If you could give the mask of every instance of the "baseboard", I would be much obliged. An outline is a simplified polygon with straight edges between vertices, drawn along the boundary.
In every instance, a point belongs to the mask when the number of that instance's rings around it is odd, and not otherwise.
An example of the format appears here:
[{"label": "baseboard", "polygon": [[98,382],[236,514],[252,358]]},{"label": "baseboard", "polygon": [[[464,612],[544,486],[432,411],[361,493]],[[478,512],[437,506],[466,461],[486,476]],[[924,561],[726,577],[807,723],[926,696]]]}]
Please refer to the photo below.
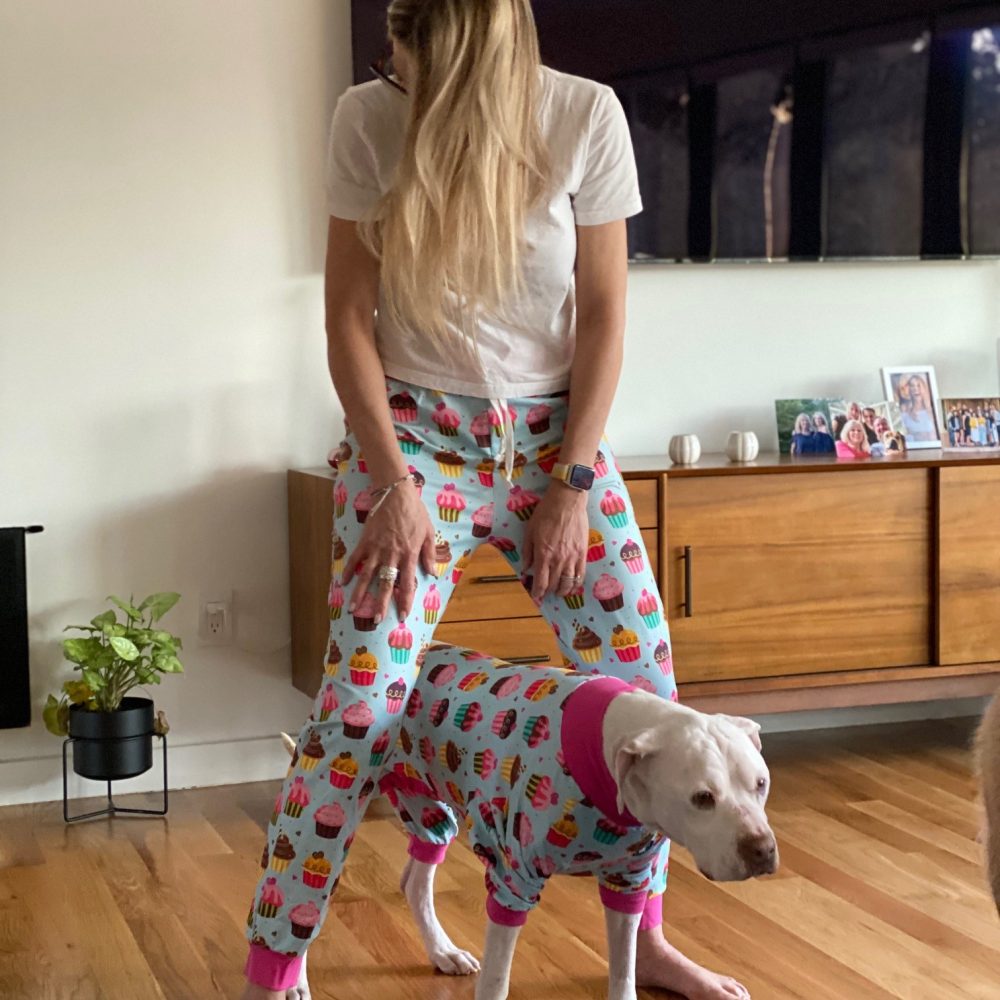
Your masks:
[{"label": "baseboard", "polygon": [[[289,758],[278,733],[272,735],[207,743],[185,744],[181,738],[168,738],[168,786],[169,790],[276,780],[281,780],[287,772]],[[62,782],[61,743],[53,738],[52,744],[61,748],[54,753],[22,760],[0,762],[0,805],[49,802],[62,799]],[[135,792],[156,792],[163,789],[161,741],[154,739],[153,768],[141,776],[112,783],[112,795],[117,796]],[[67,794],[72,799],[107,795],[107,783],[84,778],[72,772],[71,748],[67,746]]]},{"label": "baseboard", "polygon": [[945,700],[790,712],[784,713],[754,715],[765,733],[814,730],[896,723],[901,722],[982,716],[990,697],[973,697]]},{"label": "baseboard", "polygon": [[[168,786],[171,790],[265,781],[280,781],[286,775],[289,759],[278,734],[209,743],[186,744],[168,739]],[[872,725],[909,721],[980,716],[988,701],[986,697],[955,700],[776,714],[756,717],[765,733]],[[54,801],[62,799],[62,765],[58,752],[28,759],[0,762],[0,806]],[[158,792],[162,787],[160,740],[154,740],[154,767],[144,775],[113,783],[112,791],[115,796],[136,792]],[[106,795],[107,783],[83,778],[73,772],[68,748],[68,795],[72,799]]]}]

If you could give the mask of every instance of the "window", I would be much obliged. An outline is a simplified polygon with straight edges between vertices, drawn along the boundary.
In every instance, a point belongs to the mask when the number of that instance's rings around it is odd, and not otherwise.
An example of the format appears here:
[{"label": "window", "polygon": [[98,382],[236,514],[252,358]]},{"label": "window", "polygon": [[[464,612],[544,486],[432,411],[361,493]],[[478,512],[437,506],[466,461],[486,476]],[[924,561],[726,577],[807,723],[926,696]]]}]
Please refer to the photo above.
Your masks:
[{"label": "window", "polygon": [[789,240],[789,171],[792,119],[790,69],[778,68],[757,69],[720,80],[717,85],[716,111],[714,213],[715,217],[715,257],[723,259],[770,259],[787,257]]},{"label": "window", "polygon": [[1000,254],[1000,118],[1000,25],[971,32],[968,76],[966,94],[967,178],[966,216],[971,254],[988,255]]},{"label": "window", "polygon": [[689,194],[687,92],[685,80],[675,74],[668,77],[659,74],[615,86],[629,121],[644,208],[643,212],[629,220],[629,256],[634,259],[664,259],[683,260],[687,255],[687,225]]},{"label": "window", "polygon": [[929,39],[925,34],[900,41],[837,52],[830,60],[824,121],[825,200],[825,257],[918,257],[921,249],[923,150],[923,128],[926,98]]}]

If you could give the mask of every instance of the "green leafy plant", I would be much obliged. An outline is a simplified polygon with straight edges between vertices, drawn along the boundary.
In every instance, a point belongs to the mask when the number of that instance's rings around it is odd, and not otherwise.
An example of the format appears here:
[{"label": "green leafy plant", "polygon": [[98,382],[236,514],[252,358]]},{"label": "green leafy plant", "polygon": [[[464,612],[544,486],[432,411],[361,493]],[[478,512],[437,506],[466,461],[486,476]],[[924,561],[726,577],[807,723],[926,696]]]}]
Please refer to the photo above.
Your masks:
[{"label": "green leafy plant", "polygon": [[181,599],[179,593],[165,592],[151,595],[135,607],[131,594],[128,603],[113,595],[107,597],[125,613],[125,622],[120,622],[115,611],[110,609],[92,619],[88,626],[70,625],[62,630],[76,629],[91,633],[87,636],[62,640],[64,655],[80,673],[79,677],[65,681],[61,698],[50,693],[42,713],[46,728],[55,735],[67,736],[70,705],[82,705],[89,711],[112,712],[119,708],[123,697],[134,687],[150,683],[161,684],[162,674],[184,672],[176,653],[182,646],[181,638],[152,626]]}]

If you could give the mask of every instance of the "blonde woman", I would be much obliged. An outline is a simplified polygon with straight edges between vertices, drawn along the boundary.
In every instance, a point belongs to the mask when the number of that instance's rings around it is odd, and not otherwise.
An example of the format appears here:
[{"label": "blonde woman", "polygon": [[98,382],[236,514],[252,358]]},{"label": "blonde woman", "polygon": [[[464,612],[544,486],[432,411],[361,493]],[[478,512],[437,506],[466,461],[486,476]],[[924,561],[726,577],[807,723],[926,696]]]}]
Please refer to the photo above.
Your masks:
[{"label": "blonde woman", "polygon": [[871,451],[863,422],[856,419],[848,419],[841,432],[840,438],[836,444],[836,453],[838,458],[865,458],[870,457]]},{"label": "blonde woman", "polygon": [[[270,818],[260,876],[247,919],[246,1000],[284,997],[325,917],[357,825],[384,775],[383,766],[410,713],[433,712],[441,725],[443,750],[448,729],[490,725],[467,706],[421,705],[408,696],[437,622],[475,546],[491,543],[505,555],[556,633],[566,661],[592,672],[610,673],[667,698],[676,698],[668,633],[649,559],[604,429],[621,368],[627,273],[626,218],[641,211],[634,156],[622,107],[610,87],[541,66],[530,0],[391,0],[387,16],[394,68],[374,66],[379,79],[349,88],[337,103],[332,122],[327,174],[328,232],[326,306],[329,368],[349,426],[338,453],[333,546],[340,554],[330,588],[331,627],[323,681]],[[749,995],[738,983],[694,964],[665,942],[661,928],[661,895],[667,879],[664,851],[641,918],[636,967],[638,985],[669,988],[693,1000],[741,1000]],[[429,789],[437,797],[420,818],[427,836],[410,841],[410,866],[426,883],[458,829],[444,789]],[[563,806],[541,802],[534,826]],[[471,669],[469,688],[482,679]]]},{"label": "blonde woman", "polygon": [[813,424],[808,414],[803,412],[798,415],[793,426],[790,448],[790,454],[798,455],[816,452]]},{"label": "blonde woman", "polygon": [[900,392],[901,410],[905,434],[908,441],[934,441],[938,439],[938,430],[932,406],[930,390],[926,379],[918,374],[912,374],[905,381],[905,393]]}]

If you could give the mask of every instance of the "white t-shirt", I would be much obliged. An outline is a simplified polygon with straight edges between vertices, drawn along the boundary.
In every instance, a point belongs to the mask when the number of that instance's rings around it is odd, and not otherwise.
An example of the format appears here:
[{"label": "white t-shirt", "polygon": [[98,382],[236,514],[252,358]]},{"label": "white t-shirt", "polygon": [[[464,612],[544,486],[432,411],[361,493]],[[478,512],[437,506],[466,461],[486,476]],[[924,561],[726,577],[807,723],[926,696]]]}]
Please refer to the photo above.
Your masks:
[{"label": "white t-shirt", "polygon": [[[550,203],[538,207],[525,218],[525,299],[506,303],[501,318],[478,316],[476,334],[483,370],[462,350],[440,351],[430,339],[408,329],[393,329],[382,307],[382,292],[375,324],[377,347],[386,374],[416,384],[483,398],[512,398],[567,389],[575,342],[576,304],[574,271],[577,249],[575,225],[595,225],[632,216],[642,211],[634,153],[624,111],[613,89],[602,83],[541,66],[540,124],[553,161],[554,193]],[[326,174],[326,192],[329,215],[357,221],[389,187],[403,147],[409,97],[379,79],[349,87],[338,99],[331,125]],[[445,299],[446,314],[456,315]],[[448,323],[458,337],[459,326]]]}]

